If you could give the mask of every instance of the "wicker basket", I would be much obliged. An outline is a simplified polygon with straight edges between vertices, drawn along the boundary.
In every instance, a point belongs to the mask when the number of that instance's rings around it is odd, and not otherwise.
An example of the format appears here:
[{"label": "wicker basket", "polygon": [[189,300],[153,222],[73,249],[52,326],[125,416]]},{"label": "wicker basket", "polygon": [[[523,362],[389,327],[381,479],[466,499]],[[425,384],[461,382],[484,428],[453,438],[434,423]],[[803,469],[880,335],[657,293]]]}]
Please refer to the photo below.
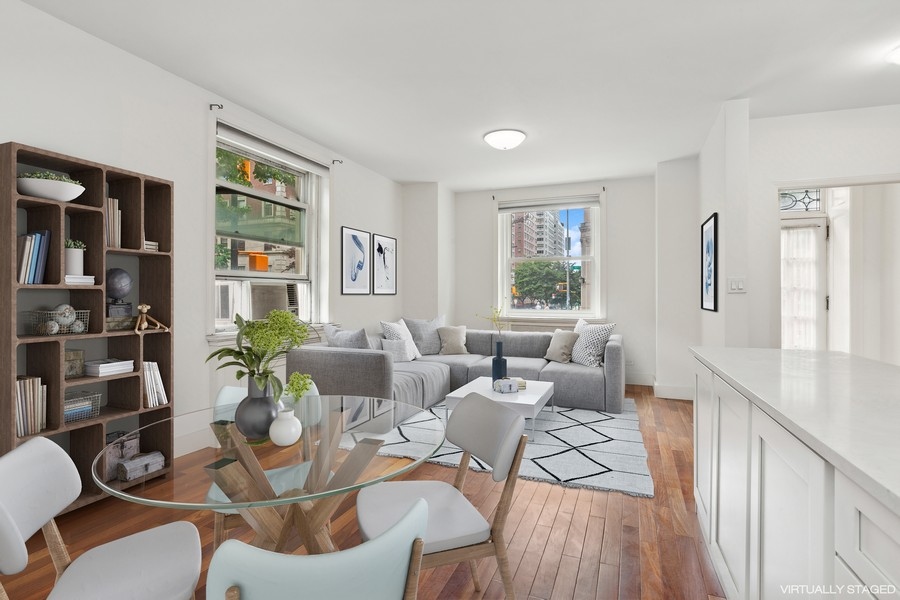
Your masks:
[{"label": "wicker basket", "polygon": [[90,310],[75,310],[75,321],[67,325],[60,324],[59,320],[62,316],[61,311],[31,311],[30,316],[30,334],[36,335],[83,334],[88,332],[89,328],[89,322]]},{"label": "wicker basket", "polygon": [[100,408],[101,394],[96,392],[80,391],[73,391],[65,393],[64,408],[64,420],[66,423],[75,421],[79,421],[98,417],[100,413]]}]

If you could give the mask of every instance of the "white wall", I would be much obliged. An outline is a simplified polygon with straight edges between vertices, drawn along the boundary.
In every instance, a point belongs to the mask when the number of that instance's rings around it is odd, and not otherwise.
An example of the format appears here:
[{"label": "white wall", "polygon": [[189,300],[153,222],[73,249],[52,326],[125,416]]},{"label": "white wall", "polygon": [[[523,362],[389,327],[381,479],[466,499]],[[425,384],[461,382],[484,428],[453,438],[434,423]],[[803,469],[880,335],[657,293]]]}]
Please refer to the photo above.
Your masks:
[{"label": "white wall", "polygon": [[700,290],[699,229],[697,217],[700,201],[698,156],[658,163],[656,177],[655,231],[656,235],[656,355],[654,392],[657,397],[688,399],[693,397],[693,360],[688,347],[700,344]]},{"label": "white wall", "polygon": [[[0,69],[8,79],[0,98],[0,141],[14,141],[172,180],[175,188],[175,317],[174,321],[175,391],[178,413],[209,406],[216,388],[213,366],[203,364],[209,349],[207,337],[212,321],[205,316],[210,295],[212,224],[207,215],[211,197],[208,175],[212,159],[209,103],[221,102],[231,111],[298,149],[309,150],[321,158],[339,157],[298,135],[246,112],[228,101],[164,71],[15,0],[0,0]],[[349,225],[396,236],[403,219],[399,185],[345,159],[332,173],[329,251],[339,257],[339,226]],[[339,295],[338,257],[331,262],[329,316],[350,326],[371,324],[373,314],[398,314],[401,297],[343,297]]]},{"label": "white wall", "polygon": [[441,274],[438,267],[443,248],[439,227],[439,187],[437,183],[411,183],[402,185],[404,220],[402,245],[398,242],[398,252],[404,259],[400,282],[403,293],[402,316],[419,319],[432,319],[440,314],[440,282]]},{"label": "white wall", "polygon": [[626,378],[628,383],[653,385],[656,358],[654,265],[656,252],[653,226],[655,189],[652,176],[611,181],[463,193],[456,194],[455,217],[457,235],[455,276],[456,284],[454,322],[471,328],[484,329],[489,327],[488,322],[478,316],[489,314],[491,305],[496,305],[497,275],[497,228],[496,211],[492,196],[512,195],[521,197],[546,198],[595,193],[600,186],[605,186],[607,207],[606,255],[607,319],[616,323],[616,332],[624,335],[626,359],[628,363]]},{"label": "white wall", "polygon": [[800,187],[808,185],[835,186],[882,182],[900,181],[900,104],[880,107],[750,120],[749,153],[750,172],[748,184],[749,199],[746,231],[751,252],[749,272],[754,284],[747,298],[752,300],[749,306],[748,322],[752,324],[748,345],[760,347],[779,347],[780,341],[779,220],[777,194],[779,187]]}]

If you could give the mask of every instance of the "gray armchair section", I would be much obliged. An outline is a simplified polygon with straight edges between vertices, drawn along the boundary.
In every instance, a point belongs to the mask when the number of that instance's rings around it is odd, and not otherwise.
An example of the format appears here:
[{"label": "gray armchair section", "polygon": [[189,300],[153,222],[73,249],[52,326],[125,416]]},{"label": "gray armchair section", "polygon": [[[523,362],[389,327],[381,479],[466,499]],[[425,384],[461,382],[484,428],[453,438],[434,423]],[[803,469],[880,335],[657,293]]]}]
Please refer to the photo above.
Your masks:
[{"label": "gray armchair section", "polygon": [[[395,363],[390,352],[373,349],[342,349],[319,344],[309,344],[289,352],[287,359],[287,374],[296,371],[310,374],[322,395],[356,395],[391,399],[427,408],[442,401],[449,392],[480,376],[490,376],[493,347],[498,333],[484,330],[468,330],[466,344],[470,354],[460,355],[426,355],[414,361]],[[622,411],[625,387],[625,359],[622,335],[612,335],[606,347],[603,365],[599,368],[570,363],[564,364],[543,359],[553,334],[542,332],[503,332],[504,354],[507,358],[508,375],[533,380],[554,382],[554,402],[557,407],[583,408],[618,413]]]}]

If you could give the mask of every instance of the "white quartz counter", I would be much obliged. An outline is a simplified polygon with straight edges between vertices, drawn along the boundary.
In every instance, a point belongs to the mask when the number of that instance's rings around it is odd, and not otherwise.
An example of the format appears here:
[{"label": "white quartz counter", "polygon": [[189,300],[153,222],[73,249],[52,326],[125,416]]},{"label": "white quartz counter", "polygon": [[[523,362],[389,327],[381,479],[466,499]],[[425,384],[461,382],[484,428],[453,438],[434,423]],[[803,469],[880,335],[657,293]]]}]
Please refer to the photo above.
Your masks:
[{"label": "white quartz counter", "polygon": [[896,513],[900,515],[900,367],[843,353],[744,348],[691,347],[695,356],[726,382],[744,395],[802,442]]}]

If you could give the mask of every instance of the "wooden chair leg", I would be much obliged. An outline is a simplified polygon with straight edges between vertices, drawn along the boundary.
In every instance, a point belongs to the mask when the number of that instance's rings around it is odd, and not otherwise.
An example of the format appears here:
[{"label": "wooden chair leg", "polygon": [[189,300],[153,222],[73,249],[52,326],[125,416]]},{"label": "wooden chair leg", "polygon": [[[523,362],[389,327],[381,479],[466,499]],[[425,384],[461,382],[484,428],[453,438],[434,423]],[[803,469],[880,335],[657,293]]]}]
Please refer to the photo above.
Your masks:
[{"label": "wooden chair leg", "polygon": [[240,591],[239,587],[235,585],[228,588],[225,595],[225,600],[240,600]]},{"label": "wooden chair leg", "polygon": [[507,600],[515,600],[515,595],[514,584],[510,569],[505,542],[501,536],[495,536],[493,541],[495,549],[498,565],[506,594]]},{"label": "wooden chair leg", "polygon": [[477,573],[477,566],[475,560],[472,559],[468,561],[468,563],[471,573],[471,575],[473,582],[475,592],[480,592],[481,588]]},{"label": "wooden chair leg", "polygon": [[225,541],[225,515],[218,512],[214,512],[214,527],[213,552]]}]

